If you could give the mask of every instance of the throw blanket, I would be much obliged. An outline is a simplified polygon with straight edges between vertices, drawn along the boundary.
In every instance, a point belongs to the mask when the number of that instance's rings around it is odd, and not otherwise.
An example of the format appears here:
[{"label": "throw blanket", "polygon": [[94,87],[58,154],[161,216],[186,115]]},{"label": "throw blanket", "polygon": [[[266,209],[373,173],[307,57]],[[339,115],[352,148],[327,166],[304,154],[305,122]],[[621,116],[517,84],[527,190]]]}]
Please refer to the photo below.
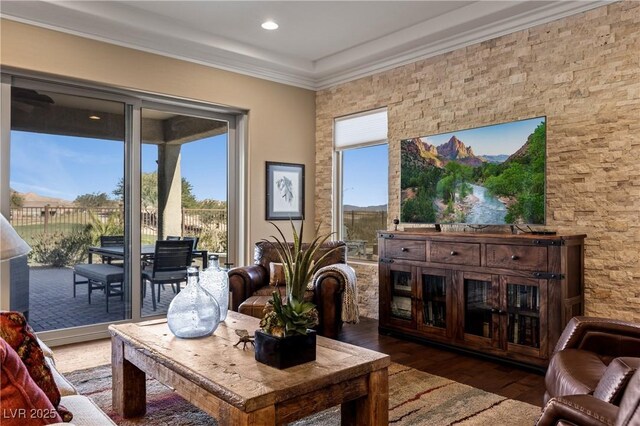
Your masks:
[{"label": "throw blanket", "polygon": [[359,323],[359,313],[357,301],[357,281],[356,274],[353,268],[346,264],[333,264],[321,268],[317,271],[312,280],[312,288],[315,287],[318,275],[326,271],[340,274],[343,278],[345,282],[345,290],[343,294],[343,299],[341,317],[343,322],[351,323],[355,324]]}]

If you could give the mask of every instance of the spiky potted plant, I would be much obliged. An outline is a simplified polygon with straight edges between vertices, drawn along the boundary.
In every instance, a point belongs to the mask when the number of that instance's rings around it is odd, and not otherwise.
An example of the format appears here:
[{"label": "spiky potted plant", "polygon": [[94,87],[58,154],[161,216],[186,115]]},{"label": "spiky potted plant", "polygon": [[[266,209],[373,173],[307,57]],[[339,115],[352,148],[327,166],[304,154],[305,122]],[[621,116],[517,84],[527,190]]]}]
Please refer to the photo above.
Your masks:
[{"label": "spiky potted plant", "polygon": [[255,356],[257,361],[279,368],[286,368],[316,359],[316,332],[311,329],[318,324],[318,313],[316,307],[312,302],[304,301],[304,293],[315,272],[322,266],[322,261],[334,251],[342,247],[334,247],[323,253],[319,251],[332,234],[319,235],[319,225],[315,231],[315,235],[309,244],[302,244],[304,226],[301,222],[299,233],[292,220],[293,244],[289,243],[281,229],[273,223],[280,236],[271,236],[271,240],[262,240],[274,247],[283,266],[286,289],[286,295],[284,301],[278,291],[274,291],[260,323],[261,330],[256,331],[255,338],[256,351]]}]

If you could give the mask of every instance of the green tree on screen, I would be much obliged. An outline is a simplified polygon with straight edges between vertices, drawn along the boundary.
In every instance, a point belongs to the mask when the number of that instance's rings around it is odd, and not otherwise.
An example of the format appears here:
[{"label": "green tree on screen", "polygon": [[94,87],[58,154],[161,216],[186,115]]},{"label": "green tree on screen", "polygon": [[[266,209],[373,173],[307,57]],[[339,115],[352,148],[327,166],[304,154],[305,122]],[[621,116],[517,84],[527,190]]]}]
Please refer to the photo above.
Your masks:
[{"label": "green tree on screen", "polygon": [[542,122],[528,138],[528,146],[526,152],[522,156],[504,164],[504,168],[499,174],[486,178],[485,185],[493,195],[512,197],[516,199],[515,203],[508,207],[508,211],[505,219],[507,223],[544,223],[545,146],[546,134],[546,125]]},{"label": "green tree on screen", "polygon": [[455,201],[456,193],[460,199],[465,198],[471,191],[471,187],[469,184],[473,177],[473,168],[453,161],[447,163],[444,169],[444,177],[436,184],[436,193],[442,198],[445,203]]},{"label": "green tree on screen", "polygon": [[420,188],[416,197],[404,201],[401,211],[401,219],[403,222],[424,223],[431,223],[436,221],[436,211],[433,202],[433,198],[429,197],[426,191],[424,191]]}]

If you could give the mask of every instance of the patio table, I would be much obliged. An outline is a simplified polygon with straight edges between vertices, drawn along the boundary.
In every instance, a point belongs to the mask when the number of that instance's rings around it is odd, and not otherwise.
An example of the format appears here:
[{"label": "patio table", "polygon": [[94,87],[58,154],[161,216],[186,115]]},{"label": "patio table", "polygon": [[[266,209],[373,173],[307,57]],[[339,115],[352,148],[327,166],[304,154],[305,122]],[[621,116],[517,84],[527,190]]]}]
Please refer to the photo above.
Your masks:
[{"label": "patio table", "polygon": [[[90,265],[93,261],[93,255],[103,256],[120,259],[124,259],[124,246],[111,246],[107,247],[93,246],[88,247],[88,262]],[[155,253],[155,245],[141,245],[141,255],[142,259],[152,259]],[[194,258],[199,256],[202,260],[203,269],[207,268],[208,264],[208,250],[193,250],[192,254]]]}]

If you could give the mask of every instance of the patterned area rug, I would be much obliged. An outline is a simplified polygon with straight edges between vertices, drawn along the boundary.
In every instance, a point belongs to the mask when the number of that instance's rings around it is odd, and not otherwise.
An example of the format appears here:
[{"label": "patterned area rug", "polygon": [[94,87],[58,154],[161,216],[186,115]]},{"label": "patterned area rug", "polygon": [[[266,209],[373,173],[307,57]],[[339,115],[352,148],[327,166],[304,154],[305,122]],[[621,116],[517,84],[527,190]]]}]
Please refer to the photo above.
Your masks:
[{"label": "patterned area rug", "polygon": [[[450,425],[468,426],[473,425],[533,425],[540,414],[540,408],[523,402],[513,400],[392,362],[389,371],[389,389],[390,399],[389,424],[400,426],[429,425],[429,426]],[[214,419],[183,399],[168,388],[153,379],[147,380],[147,413],[143,418],[131,419],[124,419],[115,414],[111,407],[111,366],[100,367],[77,371],[65,375],[78,389],[82,394],[90,397],[119,425],[174,425],[178,426],[203,425],[218,425]],[[298,426],[313,426],[340,425],[339,406],[293,423]]]}]

